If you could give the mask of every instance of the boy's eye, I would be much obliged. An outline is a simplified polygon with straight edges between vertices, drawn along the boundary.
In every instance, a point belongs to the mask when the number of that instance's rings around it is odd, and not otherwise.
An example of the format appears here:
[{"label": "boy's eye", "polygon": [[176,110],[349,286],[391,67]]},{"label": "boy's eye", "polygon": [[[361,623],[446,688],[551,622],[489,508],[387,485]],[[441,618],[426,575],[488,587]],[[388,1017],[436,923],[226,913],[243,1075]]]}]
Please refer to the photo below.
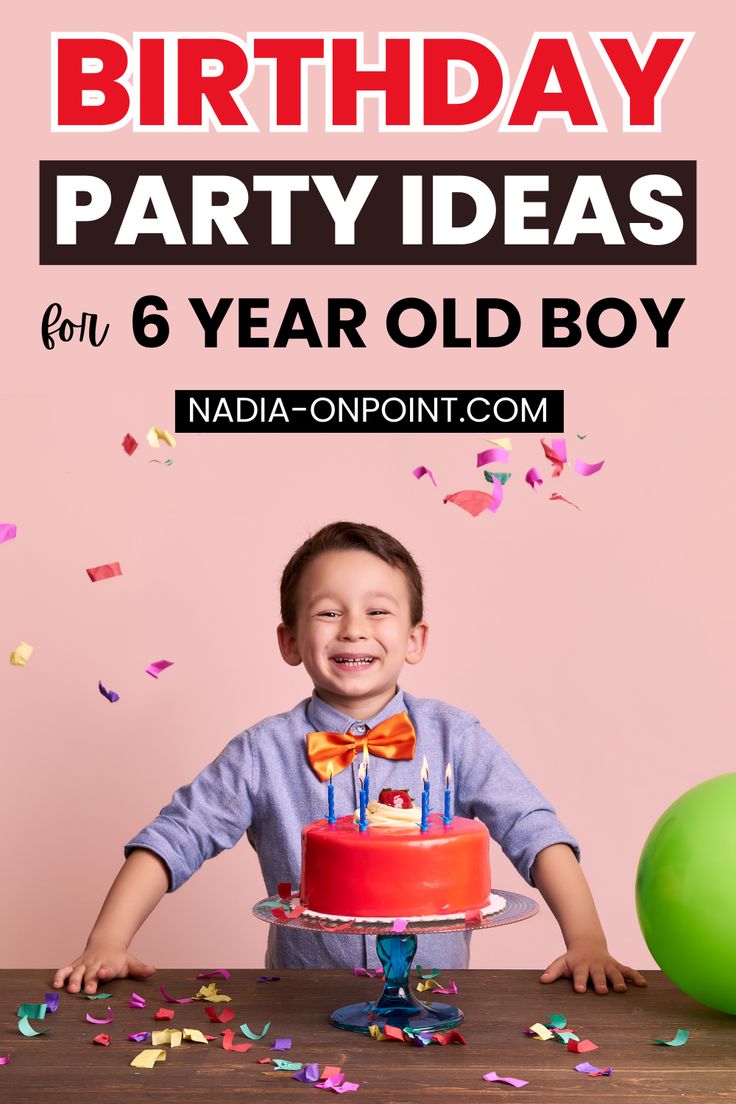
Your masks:
[{"label": "boy's eye", "polygon": [[388,614],[388,611],[383,609],[375,609],[370,611],[369,611],[371,615],[384,615]]},{"label": "boy's eye", "polygon": [[318,616],[328,618],[334,618],[338,616],[338,612],[329,610],[325,610],[319,612]]}]

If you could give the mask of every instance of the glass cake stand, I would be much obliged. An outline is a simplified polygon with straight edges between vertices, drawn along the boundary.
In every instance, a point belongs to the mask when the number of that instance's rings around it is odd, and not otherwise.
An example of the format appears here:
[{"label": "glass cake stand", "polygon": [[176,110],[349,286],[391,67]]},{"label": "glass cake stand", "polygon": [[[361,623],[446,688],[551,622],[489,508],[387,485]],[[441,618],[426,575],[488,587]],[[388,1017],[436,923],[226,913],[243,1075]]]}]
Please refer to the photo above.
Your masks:
[{"label": "glass cake stand", "polygon": [[293,930],[350,935],[377,935],[376,951],[384,970],[384,990],[377,1000],[352,1004],[336,1009],[331,1016],[332,1025],[342,1029],[369,1035],[371,1025],[390,1025],[412,1032],[435,1032],[455,1027],[463,1021],[463,1012],[453,1005],[442,1002],[419,1001],[411,990],[410,971],[417,948],[417,937],[422,934],[468,931],[504,926],[530,917],[539,911],[537,903],[526,896],[510,891],[498,890],[493,893],[506,899],[506,907],[500,913],[480,917],[473,921],[431,920],[410,922],[402,933],[392,931],[393,922],[346,922],[325,920],[303,914],[290,921],[273,915],[273,909],[299,905],[298,897],[283,899],[276,897],[264,899],[254,906],[253,913],[260,920]]}]

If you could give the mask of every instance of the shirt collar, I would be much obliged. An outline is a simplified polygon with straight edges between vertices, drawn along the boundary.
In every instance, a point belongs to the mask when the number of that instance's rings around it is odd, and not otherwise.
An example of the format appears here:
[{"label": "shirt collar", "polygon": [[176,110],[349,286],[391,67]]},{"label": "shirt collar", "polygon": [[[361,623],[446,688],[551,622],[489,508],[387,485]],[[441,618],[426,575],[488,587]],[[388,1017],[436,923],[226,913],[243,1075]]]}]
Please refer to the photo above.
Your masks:
[{"label": "shirt collar", "polygon": [[[314,690],[307,704],[307,718],[314,727],[314,731],[334,731],[345,733],[356,723],[356,719],[342,713],[321,699]],[[401,712],[405,709],[403,691],[397,686],[397,692],[381,711],[373,716],[362,721],[370,730],[389,717]]]}]

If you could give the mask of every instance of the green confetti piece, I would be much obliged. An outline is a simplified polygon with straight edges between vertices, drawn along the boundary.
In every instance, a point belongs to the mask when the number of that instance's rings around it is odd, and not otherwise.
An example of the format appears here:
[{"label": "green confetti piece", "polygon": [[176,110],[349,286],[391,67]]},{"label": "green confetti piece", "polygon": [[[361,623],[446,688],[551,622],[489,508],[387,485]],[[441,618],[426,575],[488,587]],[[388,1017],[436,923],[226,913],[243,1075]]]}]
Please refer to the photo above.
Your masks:
[{"label": "green confetti piece", "polygon": [[45,1018],[47,1008],[46,1003],[42,1004],[20,1003],[17,1014],[18,1018],[42,1019]]},{"label": "green confetti piece", "polygon": [[255,1041],[262,1039],[267,1033],[272,1023],[269,1020],[264,1027],[261,1033],[254,1033],[247,1024],[240,1025],[241,1032],[248,1038]]},{"label": "green confetti piece", "polygon": [[588,434],[582,434],[584,435],[578,434],[576,435],[578,438],[578,439],[582,440],[586,439],[587,435]]},{"label": "green confetti piece", "polygon": [[41,1034],[48,1033],[52,1028],[47,1028],[37,1032],[30,1024],[27,1016],[23,1016],[18,1023],[19,1030],[24,1036],[29,1037],[37,1036]]},{"label": "green confetti piece", "polygon": [[437,978],[440,973],[440,968],[429,969],[425,970],[422,966],[418,965],[416,967],[418,976],[423,980],[431,980]]},{"label": "green confetti piece", "polygon": [[486,470],[484,474],[486,480],[492,483],[494,478],[503,485],[511,478],[512,472],[490,472]]},{"label": "green confetti piece", "polygon": [[552,1014],[547,1021],[547,1026],[552,1029],[561,1030],[565,1028],[567,1023],[566,1017],[561,1014]]},{"label": "green confetti piece", "polygon": [[652,1040],[653,1044],[666,1046],[677,1047],[684,1045],[687,1041],[689,1036],[689,1031],[685,1029],[677,1029],[676,1033],[673,1039],[669,1040],[655,1039]]},{"label": "green confetti piece", "polygon": [[272,1064],[276,1070],[297,1071],[303,1069],[303,1063],[283,1059],[272,1059]]},{"label": "green confetti piece", "polygon": [[85,994],[87,1000],[96,1000],[107,999],[112,997],[112,993],[97,993],[93,994]]},{"label": "green confetti piece", "polygon": [[578,1035],[571,1031],[559,1030],[554,1030],[555,1037],[565,1046],[569,1040],[580,1041]]}]

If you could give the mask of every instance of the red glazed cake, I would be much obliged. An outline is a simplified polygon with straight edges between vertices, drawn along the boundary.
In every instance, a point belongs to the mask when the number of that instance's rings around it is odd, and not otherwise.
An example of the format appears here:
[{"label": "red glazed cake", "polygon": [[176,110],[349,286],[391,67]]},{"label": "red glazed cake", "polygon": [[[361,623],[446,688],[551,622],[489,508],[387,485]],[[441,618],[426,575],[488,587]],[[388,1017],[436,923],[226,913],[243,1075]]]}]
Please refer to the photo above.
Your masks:
[{"label": "red glazed cake", "polygon": [[[369,828],[362,832],[353,816],[340,817],[333,825],[322,819],[305,826],[302,831],[302,864],[300,899],[308,911],[324,916],[361,919],[420,918],[424,919],[460,916],[471,910],[490,911],[491,885],[488,830],[480,821],[455,816],[447,826],[439,814],[429,814],[427,831],[419,830],[419,810],[370,803],[368,809]],[[506,903],[497,897],[500,907]]]}]

